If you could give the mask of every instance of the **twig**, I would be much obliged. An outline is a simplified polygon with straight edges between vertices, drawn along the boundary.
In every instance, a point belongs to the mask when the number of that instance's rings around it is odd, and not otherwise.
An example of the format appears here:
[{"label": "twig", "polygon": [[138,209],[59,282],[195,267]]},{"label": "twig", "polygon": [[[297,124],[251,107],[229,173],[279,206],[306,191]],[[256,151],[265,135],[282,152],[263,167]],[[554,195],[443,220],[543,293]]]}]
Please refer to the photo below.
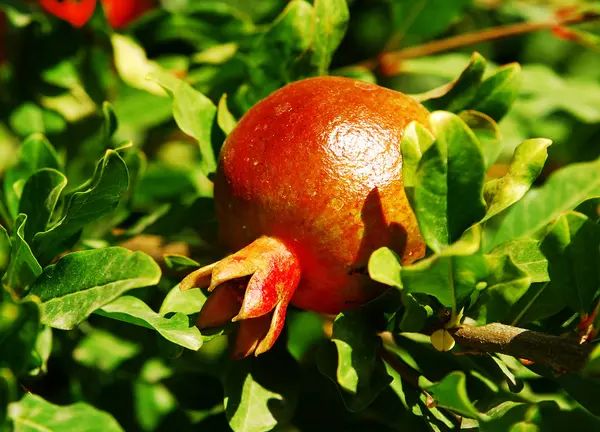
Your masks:
[{"label": "twig", "polygon": [[500,353],[532,361],[536,363],[548,365],[559,372],[576,372],[582,370],[594,345],[588,344],[581,345],[575,340],[496,323],[480,326],[472,326],[464,325],[456,329],[449,330],[452,334],[458,345],[476,350],[493,353]]},{"label": "twig", "polygon": [[399,64],[403,60],[430,55],[487,41],[539,31],[551,29],[557,26],[565,26],[588,22],[600,19],[600,13],[588,12],[547,21],[535,22],[527,22],[490,28],[429,42],[424,44],[395,51],[380,54],[377,58],[366,60],[359,65],[372,70],[380,66],[384,74],[391,75],[399,72]]}]

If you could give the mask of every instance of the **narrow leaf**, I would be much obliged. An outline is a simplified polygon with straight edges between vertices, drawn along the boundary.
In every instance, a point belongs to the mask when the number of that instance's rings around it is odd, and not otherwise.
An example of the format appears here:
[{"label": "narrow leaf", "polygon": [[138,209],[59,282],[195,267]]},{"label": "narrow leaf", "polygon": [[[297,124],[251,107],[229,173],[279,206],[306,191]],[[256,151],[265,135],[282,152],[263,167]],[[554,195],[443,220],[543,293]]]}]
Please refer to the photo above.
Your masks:
[{"label": "narrow leaf", "polygon": [[488,206],[487,212],[482,222],[487,220],[496,215],[521,199],[529,189],[542,170],[548,155],[547,148],[551,145],[551,141],[547,139],[530,139],[520,144],[516,149],[507,173],[501,178],[492,180],[486,183],[484,187],[484,196]]},{"label": "narrow leaf", "polygon": [[27,219],[26,215],[20,214],[16,219],[11,238],[11,242],[12,246],[11,250],[10,261],[3,278],[1,282],[11,290],[21,294],[26,287],[33,283],[42,272],[42,268],[33,254],[29,245],[25,240],[24,236]]},{"label": "narrow leaf", "polygon": [[542,187],[527,195],[514,205],[502,222],[494,239],[490,246],[494,247],[507,241],[527,237],[531,237],[565,212],[573,209],[583,202],[591,198],[600,197],[600,159],[595,160],[597,161],[572,164],[553,173]]},{"label": "narrow leaf", "polygon": [[168,73],[160,71],[152,73],[149,78],[164,88],[172,98],[173,104],[173,114],[179,128],[185,133],[198,141],[199,146],[202,158],[203,172],[206,174],[213,172],[216,167],[216,161],[211,142],[213,125],[217,114],[217,109],[211,100],[185,82],[176,78]]},{"label": "narrow leaf", "polygon": [[461,111],[459,116],[466,123],[476,136],[481,146],[484,156],[486,169],[490,168],[498,158],[502,152],[503,144],[499,127],[497,123],[490,117],[485,114],[471,110]]},{"label": "narrow leaf", "polygon": [[31,353],[35,345],[40,325],[40,314],[38,306],[35,302],[25,301],[20,303],[4,302],[0,304],[0,367],[9,367],[18,376],[24,374],[28,369],[30,362]]},{"label": "narrow leaf", "polygon": [[517,97],[520,88],[522,77],[522,72],[519,64],[513,63],[501,67],[492,75],[483,81],[477,90],[473,100],[475,104],[470,108],[488,115],[496,121],[501,120]]},{"label": "narrow leaf", "polygon": [[403,161],[402,170],[402,179],[404,188],[411,203],[414,208],[414,188],[417,182],[417,172],[420,161],[424,152],[428,150],[435,141],[433,134],[418,122],[413,121],[405,129],[401,144],[401,149]]},{"label": "narrow leaf", "polygon": [[160,66],[155,62],[149,60],[144,49],[128,36],[116,33],[111,34],[111,41],[114,53],[115,66],[121,78],[130,86],[160,96],[165,96],[164,90],[156,83],[146,80],[147,75],[161,70]]},{"label": "narrow leaf", "polygon": [[195,325],[190,325],[188,316],[183,313],[177,313],[169,318],[165,318],[153,311],[148,305],[138,298],[130,296],[123,296],[105,305],[96,311],[97,314],[114,319],[156,330],[162,336],[171,342],[189,349],[196,351],[202,346],[202,335]]},{"label": "narrow leaf", "polygon": [[5,272],[8,267],[10,260],[11,249],[11,245],[10,238],[5,228],[0,224],[0,281],[1,281]]},{"label": "narrow leaf", "polygon": [[27,225],[25,231],[25,240],[30,244],[35,234],[46,231],[59,198],[67,183],[67,179],[61,172],[47,167],[36,172],[27,180],[23,189],[21,202],[19,206],[19,213],[27,215]]},{"label": "narrow leaf", "polygon": [[22,188],[26,180],[35,172],[43,168],[52,168],[61,171],[61,163],[57,153],[46,138],[40,134],[34,134],[24,141],[20,149],[18,161],[16,165],[7,170],[4,181],[4,190],[8,209],[13,218],[17,217]]},{"label": "narrow leaf", "polygon": [[58,223],[48,230],[35,235],[33,240],[34,250],[40,262],[47,264],[58,255],[72,246],[76,241],[83,228],[113,211],[129,187],[129,180],[128,171],[124,161],[116,151],[109,150],[99,163],[89,185],[86,190],[76,192],[72,195],[66,210],[66,214]]},{"label": "narrow leaf", "polygon": [[318,75],[326,75],[334,53],[341,42],[346,32],[350,18],[347,0],[315,0],[314,5],[314,19],[313,62],[317,68]]},{"label": "narrow leaf", "polygon": [[439,111],[433,113],[430,118],[436,141],[423,155],[418,168],[414,195],[415,199],[415,212],[423,236],[429,246],[437,252],[460,238],[464,231],[483,217],[485,213],[485,203],[483,199],[483,183],[485,172],[485,164],[480,145],[475,136],[463,120],[451,113]]},{"label": "narrow leaf", "polygon": [[426,102],[427,107],[431,110],[444,110],[457,113],[468,107],[475,95],[484,73],[486,65],[486,61],[479,53],[475,52],[472,55],[469,63],[456,80],[448,84],[424,94],[419,95],[419,99]]},{"label": "narrow leaf", "polygon": [[160,269],[154,260],[144,253],[131,251],[118,247],[100,249],[71,253],[63,256],[54,264],[47,267],[31,288],[30,295],[37,295],[41,300],[42,322],[52,327],[62,329],[71,329],[89,316],[92,312],[117,298],[130,289],[155,285],[161,277]]},{"label": "narrow leaf", "polygon": [[222,131],[227,135],[236,127],[237,121],[233,115],[229,110],[227,104],[227,94],[223,94],[219,101],[217,109],[217,122]]},{"label": "narrow leaf", "polygon": [[16,432],[53,431],[86,431],[120,432],[124,431],[112,416],[85,403],[81,402],[65,406],[60,406],[49,403],[40,397],[29,393],[24,396],[20,401],[9,405],[9,418],[13,421]]}]

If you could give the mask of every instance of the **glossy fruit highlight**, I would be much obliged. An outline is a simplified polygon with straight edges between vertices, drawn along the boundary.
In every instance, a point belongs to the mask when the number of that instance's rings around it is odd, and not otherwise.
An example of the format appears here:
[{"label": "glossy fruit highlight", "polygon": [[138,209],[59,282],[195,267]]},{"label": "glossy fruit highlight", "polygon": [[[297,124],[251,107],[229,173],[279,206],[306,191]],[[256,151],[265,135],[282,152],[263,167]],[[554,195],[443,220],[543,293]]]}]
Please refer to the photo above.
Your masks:
[{"label": "glossy fruit highlight", "polygon": [[240,322],[234,350],[234,358],[265,352],[271,347],[282,330],[288,303],[303,309],[332,314],[357,307],[381,293],[384,288],[370,279],[366,269],[371,253],[381,247],[388,246],[401,256],[404,264],[409,264],[425,255],[425,246],[402,184],[402,160],[400,145],[405,127],[413,120],[427,126],[429,114],[426,109],[406,95],[365,82],[339,77],[318,77],[295,82],[280,89],[254,106],[242,119],[226,140],[221,152],[215,180],[215,203],[220,225],[220,239],[234,254],[192,273],[182,281],[181,288],[208,287],[212,293],[199,315],[198,324],[200,328],[219,326],[231,320]]}]

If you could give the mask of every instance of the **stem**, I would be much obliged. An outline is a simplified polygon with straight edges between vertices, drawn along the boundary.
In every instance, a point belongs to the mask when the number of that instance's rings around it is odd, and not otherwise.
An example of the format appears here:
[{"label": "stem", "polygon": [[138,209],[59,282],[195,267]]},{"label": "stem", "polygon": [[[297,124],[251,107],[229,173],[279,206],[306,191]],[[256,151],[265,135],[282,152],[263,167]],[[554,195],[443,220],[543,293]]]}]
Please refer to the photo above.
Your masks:
[{"label": "stem", "polygon": [[527,22],[490,28],[454,36],[442,40],[438,40],[392,52],[382,53],[375,59],[370,59],[362,62],[361,66],[371,69],[381,66],[387,76],[398,72],[400,62],[407,59],[426,56],[492,40],[550,29],[556,26],[564,26],[588,22],[600,19],[600,14],[589,12],[573,16],[538,22]]},{"label": "stem", "polygon": [[457,344],[466,347],[485,352],[506,354],[518,358],[528,359],[536,363],[547,365],[560,372],[576,372],[582,370],[594,345],[588,344],[582,345],[571,339],[528,330],[497,323],[480,326],[472,326],[464,325],[456,329],[449,329]]}]

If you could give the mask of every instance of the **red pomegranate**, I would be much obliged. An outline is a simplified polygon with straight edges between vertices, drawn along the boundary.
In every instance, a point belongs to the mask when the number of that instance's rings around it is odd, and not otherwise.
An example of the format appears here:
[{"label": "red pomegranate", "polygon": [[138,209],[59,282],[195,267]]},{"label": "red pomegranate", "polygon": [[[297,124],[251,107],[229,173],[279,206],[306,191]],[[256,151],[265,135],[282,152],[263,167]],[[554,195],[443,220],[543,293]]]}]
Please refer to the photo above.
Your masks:
[{"label": "red pomegranate", "polygon": [[125,27],[130,23],[140,17],[146,12],[150,10],[154,7],[154,0],[101,0],[108,21],[112,28],[117,29]]},{"label": "red pomegranate", "polygon": [[254,352],[256,356],[270,349],[282,330],[288,304],[307,310],[332,314],[357,307],[381,293],[384,288],[371,280],[365,270],[371,253],[384,245],[400,254],[405,265],[424,256],[425,247],[414,215],[407,200],[402,182],[400,145],[405,127],[413,120],[428,126],[428,111],[408,96],[376,85],[342,77],[319,77],[302,80],[283,87],[255,105],[241,120],[225,141],[219,158],[214,195],[222,243],[235,253],[218,262],[195,271],[182,281],[181,288],[207,287],[212,292],[199,315],[198,326],[204,328],[222,325],[231,320],[240,322],[233,354],[238,359]]}]

